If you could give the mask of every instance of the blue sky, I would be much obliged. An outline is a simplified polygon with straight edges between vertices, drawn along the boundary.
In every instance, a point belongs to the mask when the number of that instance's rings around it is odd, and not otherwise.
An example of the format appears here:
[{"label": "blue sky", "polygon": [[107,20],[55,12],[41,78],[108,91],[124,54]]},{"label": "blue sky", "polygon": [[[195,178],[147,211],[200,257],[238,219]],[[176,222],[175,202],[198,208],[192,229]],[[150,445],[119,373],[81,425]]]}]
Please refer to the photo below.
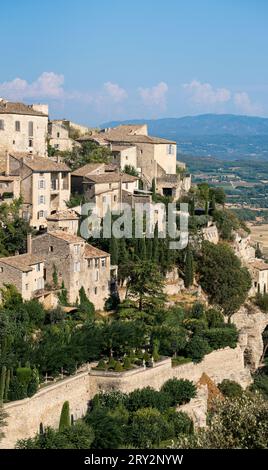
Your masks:
[{"label": "blue sky", "polygon": [[12,100],[23,100],[27,102],[49,102],[51,117],[70,118],[92,126],[113,119],[176,117],[207,112],[244,114],[268,116],[268,63],[267,59],[268,41],[268,1],[264,0],[139,0],[133,2],[126,0],[71,0],[38,1],[28,0],[15,0],[2,3],[0,15],[1,21],[0,35],[2,47],[0,71],[0,96]]}]

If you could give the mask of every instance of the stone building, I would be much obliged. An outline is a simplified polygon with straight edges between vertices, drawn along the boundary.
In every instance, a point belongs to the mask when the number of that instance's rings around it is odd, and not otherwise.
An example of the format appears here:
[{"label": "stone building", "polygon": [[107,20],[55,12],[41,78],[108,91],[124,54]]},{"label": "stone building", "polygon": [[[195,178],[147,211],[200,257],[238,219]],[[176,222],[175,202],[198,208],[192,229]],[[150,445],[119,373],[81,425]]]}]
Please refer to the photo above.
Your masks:
[{"label": "stone building", "polygon": [[65,125],[58,121],[49,121],[48,126],[48,137],[49,145],[53,148],[58,151],[72,151],[74,147],[80,146],[80,144],[74,140],[69,137],[69,130]]},{"label": "stone building", "polygon": [[120,210],[120,205],[123,200],[123,191],[131,195],[138,189],[138,182],[139,178],[128,174],[117,171],[117,169],[110,165],[100,164],[89,164],[82,167],[72,173],[72,193],[76,192],[84,195],[87,202],[95,203],[95,212],[98,217],[103,218],[109,206],[111,212]]},{"label": "stone building", "polygon": [[[134,165],[140,174],[144,189],[149,190],[152,186],[153,180],[155,180],[157,192],[162,195],[171,197],[176,200],[181,196],[183,191],[188,192],[191,185],[191,180],[190,175],[177,174],[177,149],[176,142],[158,137],[149,136],[148,133],[147,125],[121,125],[112,129],[105,129],[99,132],[83,136],[78,142],[93,141],[103,146],[109,145],[113,153],[114,161],[121,166],[126,164],[124,157],[124,153],[131,161],[135,162],[134,150],[129,150],[134,147],[136,148],[136,165]],[[120,151],[120,147],[125,147],[124,152]]]},{"label": "stone building", "polygon": [[211,221],[210,220],[207,224],[207,226],[202,228],[201,231],[202,236],[204,240],[208,241],[216,245],[219,241],[219,233],[216,224],[215,224]]},{"label": "stone building", "polygon": [[44,291],[44,256],[40,254],[33,255],[29,253],[15,256],[0,258],[0,288],[4,287],[7,284],[11,284],[15,286],[24,300],[29,300],[33,298],[43,297]]},{"label": "stone building", "polygon": [[79,217],[74,210],[69,209],[69,210],[60,210],[53,213],[47,217],[47,231],[49,232],[58,230],[62,230],[71,234],[75,235],[78,233],[79,223]]},{"label": "stone building", "polygon": [[251,239],[249,234],[244,230],[240,229],[236,231],[235,230],[234,235],[233,248],[235,252],[236,256],[237,256],[243,261],[241,262],[246,262],[250,260],[255,259],[255,249],[252,245]]},{"label": "stone building", "polygon": [[49,285],[53,285],[53,273],[57,271],[58,283],[60,287],[63,282],[68,294],[69,303],[75,303],[79,296],[79,290],[83,286],[88,297],[97,309],[102,309],[106,300],[110,294],[111,277],[110,254],[98,249],[86,243],[83,238],[58,230],[59,231],[49,232],[32,239],[32,250],[33,254],[38,254],[44,257],[45,261],[45,283]]},{"label": "stone building", "polygon": [[35,155],[23,154],[20,153],[16,154],[8,154],[6,176],[15,176],[20,178],[20,194],[23,198],[23,217],[30,221],[31,226],[37,229],[47,227],[47,216],[56,211],[66,209],[66,203],[70,197],[70,169],[63,163],[57,163],[48,158]]},{"label": "stone building", "polygon": [[259,293],[263,294],[268,292],[268,264],[263,261],[263,260],[255,258],[255,259],[249,261],[248,265],[247,266],[250,272],[252,279],[252,287],[249,293],[249,295],[256,295],[254,294]]},{"label": "stone building", "polygon": [[112,154],[112,162],[118,166],[120,170],[124,170],[126,166],[130,166],[135,168],[139,172],[141,171],[140,170],[137,166],[137,149],[135,145],[111,145],[110,147]]},{"label": "stone building", "polygon": [[28,105],[21,103],[15,103],[0,99],[0,154],[2,162],[7,152],[23,152],[37,154],[44,156],[47,156],[47,139],[48,117],[48,106],[38,104]]},{"label": "stone building", "polygon": [[1,176],[0,174],[0,203],[3,202],[9,202],[20,197],[20,177],[16,176]]}]

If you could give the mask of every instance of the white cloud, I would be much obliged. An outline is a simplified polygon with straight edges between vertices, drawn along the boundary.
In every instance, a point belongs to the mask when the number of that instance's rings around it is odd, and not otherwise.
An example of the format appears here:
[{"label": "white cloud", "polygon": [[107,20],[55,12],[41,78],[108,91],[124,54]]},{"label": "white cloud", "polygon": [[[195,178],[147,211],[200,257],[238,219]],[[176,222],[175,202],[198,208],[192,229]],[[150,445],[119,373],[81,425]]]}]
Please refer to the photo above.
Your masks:
[{"label": "white cloud", "polygon": [[158,106],[162,108],[166,108],[166,95],[168,91],[168,86],[165,82],[161,82],[151,88],[139,88],[138,90],[141,97],[144,103],[149,106]]},{"label": "white cloud", "polygon": [[251,100],[249,96],[246,92],[239,92],[234,94],[234,103],[237,108],[238,111],[247,114],[255,115],[260,114],[262,110],[260,106],[256,104],[251,102]]},{"label": "white cloud", "polygon": [[114,102],[118,103],[124,101],[128,96],[128,95],[125,89],[120,87],[118,84],[117,84],[109,81],[104,84],[104,89],[107,94]]},{"label": "white cloud", "polygon": [[231,93],[229,89],[223,88],[215,88],[209,83],[202,83],[196,80],[189,83],[183,84],[183,88],[189,93],[190,99],[194,104],[201,105],[213,105],[220,104],[228,102],[231,98]]},{"label": "white cloud", "polygon": [[0,83],[0,95],[4,98],[16,100],[21,100],[29,98],[49,98],[58,99],[64,97],[64,91],[63,87],[64,81],[64,75],[55,74],[54,72],[43,72],[36,80],[30,83],[20,78],[15,78],[14,80]]}]

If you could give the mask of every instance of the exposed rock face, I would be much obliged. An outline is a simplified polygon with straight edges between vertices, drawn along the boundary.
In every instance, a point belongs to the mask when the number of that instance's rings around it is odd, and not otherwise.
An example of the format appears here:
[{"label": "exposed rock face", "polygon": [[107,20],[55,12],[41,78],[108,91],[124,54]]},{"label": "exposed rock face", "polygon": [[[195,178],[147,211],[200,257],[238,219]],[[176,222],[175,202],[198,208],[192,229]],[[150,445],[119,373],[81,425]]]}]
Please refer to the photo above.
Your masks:
[{"label": "exposed rock face", "polygon": [[196,397],[190,400],[190,402],[184,405],[177,407],[177,411],[181,411],[186,413],[192,420],[195,428],[206,428],[206,423],[208,399],[208,389],[207,385],[202,385],[198,384],[197,393]]},{"label": "exposed rock face", "polygon": [[256,370],[260,365],[263,352],[263,341],[262,334],[268,324],[268,314],[264,313],[255,305],[251,303],[246,303],[232,316],[232,321],[237,327],[239,331],[239,343],[244,352],[245,366],[249,366],[252,371]]}]

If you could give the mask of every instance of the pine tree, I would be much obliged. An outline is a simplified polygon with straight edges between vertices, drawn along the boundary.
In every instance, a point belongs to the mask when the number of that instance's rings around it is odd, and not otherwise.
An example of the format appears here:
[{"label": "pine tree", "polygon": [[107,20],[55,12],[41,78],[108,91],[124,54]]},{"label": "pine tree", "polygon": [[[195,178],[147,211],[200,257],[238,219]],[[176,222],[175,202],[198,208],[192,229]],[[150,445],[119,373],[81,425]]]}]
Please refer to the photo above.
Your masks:
[{"label": "pine tree", "polygon": [[185,277],[184,281],[185,285],[186,288],[190,287],[193,283],[194,278],[194,274],[193,257],[192,250],[188,247],[186,252],[185,265]]},{"label": "pine tree", "polygon": [[4,400],[7,401],[8,399],[8,395],[10,383],[11,372],[10,369],[8,369],[6,375],[5,387],[4,396]]},{"label": "pine tree", "polygon": [[70,414],[69,402],[67,401],[65,401],[62,407],[61,413],[59,426],[59,430],[60,432],[63,431],[71,425]]}]

